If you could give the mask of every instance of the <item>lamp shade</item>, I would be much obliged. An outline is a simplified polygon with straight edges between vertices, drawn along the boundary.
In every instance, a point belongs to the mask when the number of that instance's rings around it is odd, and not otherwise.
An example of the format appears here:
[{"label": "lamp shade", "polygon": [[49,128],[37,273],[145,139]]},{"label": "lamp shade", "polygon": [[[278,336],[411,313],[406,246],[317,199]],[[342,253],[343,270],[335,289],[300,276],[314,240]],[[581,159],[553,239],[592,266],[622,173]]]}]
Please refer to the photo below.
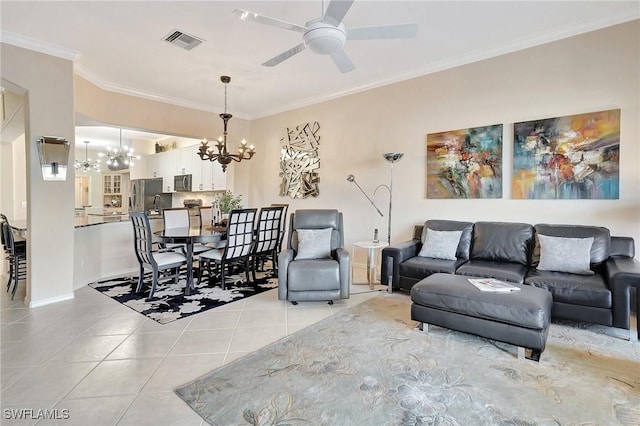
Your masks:
[{"label": "lamp shade", "polygon": [[42,136],[37,141],[37,146],[39,158],[42,170],[43,180],[48,181],[65,181],[67,173],[70,144],[67,140],[61,137],[49,136]]}]

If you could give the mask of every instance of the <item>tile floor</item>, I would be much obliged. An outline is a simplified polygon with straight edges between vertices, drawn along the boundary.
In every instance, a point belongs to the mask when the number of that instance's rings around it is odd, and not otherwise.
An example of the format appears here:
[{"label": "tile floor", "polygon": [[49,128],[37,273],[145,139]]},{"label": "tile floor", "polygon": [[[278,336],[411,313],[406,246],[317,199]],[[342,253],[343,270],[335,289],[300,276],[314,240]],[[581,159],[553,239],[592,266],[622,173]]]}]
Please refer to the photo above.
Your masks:
[{"label": "tile floor", "polygon": [[[160,325],[88,287],[79,288],[72,300],[33,309],[24,306],[24,282],[13,302],[3,290],[1,297],[0,345],[1,425],[40,425],[205,425],[204,421],[173,393],[174,388],[331,315],[380,294],[365,285],[353,285],[351,299],[338,301],[331,306],[324,302],[301,303],[297,306],[277,300],[277,288],[267,292],[164,325]],[[14,409],[31,409],[35,417],[38,409],[56,409],[60,420],[31,419],[18,421],[9,418]],[[1,283],[7,283],[3,274]]]}]

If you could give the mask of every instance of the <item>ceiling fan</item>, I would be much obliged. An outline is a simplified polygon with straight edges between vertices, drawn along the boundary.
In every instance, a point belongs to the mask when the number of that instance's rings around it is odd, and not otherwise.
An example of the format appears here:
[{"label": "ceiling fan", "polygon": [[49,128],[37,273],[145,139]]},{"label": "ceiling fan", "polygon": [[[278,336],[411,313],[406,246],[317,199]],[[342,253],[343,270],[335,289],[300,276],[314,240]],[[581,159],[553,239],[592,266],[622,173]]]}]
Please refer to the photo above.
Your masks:
[{"label": "ceiling fan", "polygon": [[342,21],[355,0],[331,0],[321,17],[308,21],[304,26],[298,25],[244,10],[237,9],[232,12],[233,16],[244,21],[251,21],[297,32],[302,34],[303,42],[263,63],[262,65],[272,67],[301,52],[307,48],[315,53],[329,55],[342,73],[346,73],[354,70],[355,66],[344,49],[345,40],[394,39],[413,37],[417,31],[417,24],[405,24],[365,27],[346,29]]}]

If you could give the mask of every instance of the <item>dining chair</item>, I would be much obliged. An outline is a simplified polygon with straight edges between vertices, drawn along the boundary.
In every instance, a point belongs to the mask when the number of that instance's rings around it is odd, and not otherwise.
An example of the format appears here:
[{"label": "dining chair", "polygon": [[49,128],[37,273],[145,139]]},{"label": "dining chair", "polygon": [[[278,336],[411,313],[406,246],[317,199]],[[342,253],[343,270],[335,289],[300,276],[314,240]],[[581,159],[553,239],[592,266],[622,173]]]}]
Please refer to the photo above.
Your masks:
[{"label": "dining chair", "polygon": [[222,290],[226,289],[225,274],[225,268],[238,264],[243,264],[247,282],[250,282],[249,273],[250,266],[249,261],[253,246],[254,238],[254,226],[257,209],[253,208],[247,209],[238,209],[230,211],[227,227],[225,244],[224,248],[210,250],[200,254],[199,259],[199,281],[201,281],[203,272],[206,268],[210,281],[212,277],[212,272],[211,263],[213,262],[215,266],[220,272]]},{"label": "dining chair", "polygon": [[6,260],[8,260],[9,266],[9,277],[7,282],[6,291],[9,292],[11,288],[11,299],[14,299],[17,289],[19,281],[26,279],[26,262],[27,258],[26,253],[26,240],[16,240],[13,229],[12,229],[6,216],[0,213],[0,223],[3,248],[7,254]]},{"label": "dining chair", "polygon": [[281,218],[280,231],[280,235],[277,248],[278,252],[282,251],[282,245],[286,231],[287,216],[289,204],[285,203],[272,203],[271,206],[276,207],[283,207],[283,210]]},{"label": "dining chair", "polygon": [[[191,226],[190,222],[189,209],[185,208],[167,208],[163,210],[163,221],[164,229],[175,228],[188,228]],[[193,247],[193,254],[195,255],[211,249],[212,248],[205,245],[197,243]],[[186,248],[184,244],[165,244],[166,248],[177,249],[181,250],[183,254],[186,252]]]},{"label": "dining chair", "polygon": [[282,206],[261,207],[257,220],[254,247],[252,253],[252,268],[253,280],[256,281],[256,272],[259,263],[263,264],[265,260],[270,259],[272,262],[272,275],[276,276],[277,266],[278,244],[280,240],[280,229],[282,222],[282,217],[285,207]]},{"label": "dining chair", "polygon": [[[169,248],[153,250],[153,235],[150,227],[149,220],[145,213],[141,212],[132,212],[130,215],[134,232],[134,249],[140,266],[138,283],[136,289],[136,293],[142,291],[144,279],[145,270],[152,270],[152,282],[149,297],[151,299],[156,289],[158,282],[173,278],[175,283],[178,283],[180,271],[180,267],[187,264],[185,255]],[[172,274],[160,277],[160,272],[170,270]]]},{"label": "dining chair", "polygon": [[206,226],[208,225],[212,225],[213,219],[213,207],[210,205],[203,207],[199,207],[200,217],[200,227]]}]

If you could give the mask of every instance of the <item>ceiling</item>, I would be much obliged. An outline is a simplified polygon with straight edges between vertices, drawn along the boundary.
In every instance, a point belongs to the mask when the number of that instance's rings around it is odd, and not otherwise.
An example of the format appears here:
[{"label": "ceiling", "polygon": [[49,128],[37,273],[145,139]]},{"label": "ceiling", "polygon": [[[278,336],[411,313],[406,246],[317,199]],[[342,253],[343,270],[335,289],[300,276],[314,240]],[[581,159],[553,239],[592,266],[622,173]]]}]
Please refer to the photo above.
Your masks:
[{"label": "ceiling", "polygon": [[[221,74],[233,77],[228,88],[228,111],[236,117],[254,119],[387,84],[639,18],[639,1],[440,1],[386,1],[356,0],[342,22],[347,28],[417,22],[417,36],[406,40],[347,41],[345,49],[357,67],[353,72],[341,74],[329,57],[304,51],[272,68],[260,66],[264,61],[300,43],[301,33],[235,19],[231,13],[237,7],[300,25],[322,14],[322,1],[111,1],[4,1],[0,3],[3,42],[74,60],[76,72],[104,89],[219,113],[224,109],[224,87],[219,78]],[[188,51],[164,42],[164,37],[176,29],[203,39],[204,43]]]}]

